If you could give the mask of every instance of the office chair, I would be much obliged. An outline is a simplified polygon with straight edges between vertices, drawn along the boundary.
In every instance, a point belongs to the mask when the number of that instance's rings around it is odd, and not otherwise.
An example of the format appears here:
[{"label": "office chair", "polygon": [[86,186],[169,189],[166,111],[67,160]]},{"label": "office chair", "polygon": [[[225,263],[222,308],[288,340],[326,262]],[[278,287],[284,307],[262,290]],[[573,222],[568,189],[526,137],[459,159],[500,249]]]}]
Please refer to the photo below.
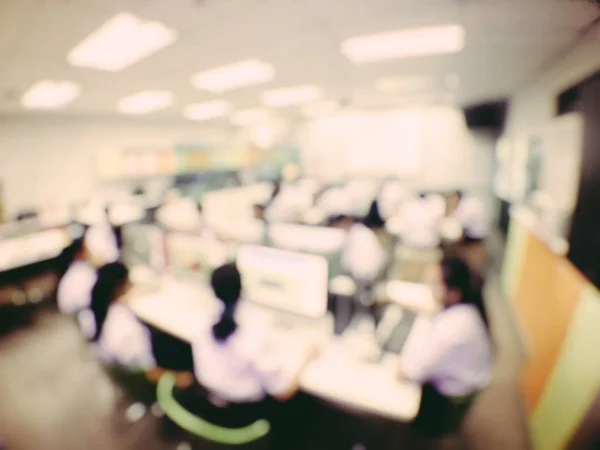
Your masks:
[{"label": "office chair", "polygon": [[267,436],[270,430],[270,424],[267,420],[263,419],[258,420],[251,424],[243,427],[233,428],[224,427],[211,423],[204,419],[193,414],[181,405],[173,395],[176,379],[174,374],[170,372],[166,372],[160,379],[157,386],[156,393],[158,404],[166,416],[180,428],[194,436],[220,444],[227,445],[241,445],[253,443]]}]

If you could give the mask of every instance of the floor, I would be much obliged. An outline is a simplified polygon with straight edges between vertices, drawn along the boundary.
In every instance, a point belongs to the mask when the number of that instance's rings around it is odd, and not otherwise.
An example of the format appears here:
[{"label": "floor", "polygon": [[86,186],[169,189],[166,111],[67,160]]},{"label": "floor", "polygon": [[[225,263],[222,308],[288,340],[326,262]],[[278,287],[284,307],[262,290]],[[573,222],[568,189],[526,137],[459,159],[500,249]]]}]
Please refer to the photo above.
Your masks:
[{"label": "floor", "polygon": [[[150,415],[131,425],[123,421],[124,409],[115,406],[114,388],[90,356],[73,322],[51,311],[40,311],[29,327],[12,332],[0,339],[0,432],[9,450],[34,450],[175,449],[181,442],[181,436],[165,436],[162,420]],[[406,425],[346,414],[315,401],[315,408],[311,413],[304,449],[409,449],[422,448],[503,450],[529,449],[524,408],[519,393],[517,378],[521,356],[506,304],[499,296],[497,282],[490,278],[487,287],[487,298],[497,353],[496,377],[493,383],[477,400],[465,421],[462,433],[439,442],[419,443],[407,440],[409,430]],[[200,443],[193,448],[208,449],[214,447]]]}]

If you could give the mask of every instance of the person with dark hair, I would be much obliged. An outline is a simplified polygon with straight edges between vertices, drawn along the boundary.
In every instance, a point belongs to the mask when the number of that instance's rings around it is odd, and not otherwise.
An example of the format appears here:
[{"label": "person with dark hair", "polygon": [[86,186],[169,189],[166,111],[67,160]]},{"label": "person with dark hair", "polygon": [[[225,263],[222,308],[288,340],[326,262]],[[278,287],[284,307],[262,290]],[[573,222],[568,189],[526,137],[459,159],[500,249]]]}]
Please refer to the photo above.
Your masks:
[{"label": "person with dark hair", "polygon": [[474,396],[490,383],[493,373],[493,363],[492,346],[488,329],[488,319],[480,289],[480,283],[473,276],[467,264],[458,258],[447,257],[437,266],[431,267],[427,275],[434,297],[438,300],[443,308],[434,319],[432,328],[419,353],[410,355],[403,359],[401,366],[401,377],[424,384],[421,407],[415,423],[417,429],[428,435],[437,435],[453,431],[461,417],[457,410],[464,413]]},{"label": "person with dark hair", "polygon": [[133,313],[124,302],[126,293],[129,287],[128,270],[122,263],[111,263],[99,268],[97,280],[92,289],[90,307],[79,315],[80,324],[85,336],[92,343],[97,356],[107,365],[117,365],[133,369],[153,369],[156,365],[152,351],[152,347],[150,331],[141,324]]},{"label": "person with dark hair", "polygon": [[288,400],[298,390],[298,378],[309,357],[301,358],[296,371],[284,371],[278,361],[277,352],[273,346],[275,339],[269,335],[269,325],[260,318],[238,307],[242,290],[241,276],[235,264],[226,264],[214,270],[211,277],[211,285],[219,304],[217,314],[202,326],[198,337],[192,344],[195,376],[200,384],[223,402],[238,404],[252,404],[260,402],[271,396],[279,400]]}]

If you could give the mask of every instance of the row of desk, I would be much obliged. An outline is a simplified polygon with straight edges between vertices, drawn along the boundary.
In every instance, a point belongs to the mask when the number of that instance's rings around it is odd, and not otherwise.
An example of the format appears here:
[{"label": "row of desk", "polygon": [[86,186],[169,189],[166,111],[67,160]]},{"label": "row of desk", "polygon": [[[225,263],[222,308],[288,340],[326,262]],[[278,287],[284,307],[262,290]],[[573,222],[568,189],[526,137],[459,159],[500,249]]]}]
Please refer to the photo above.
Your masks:
[{"label": "row of desk", "polygon": [[[318,336],[311,335],[303,330],[285,331],[277,329],[278,340],[285,349],[285,361],[292,363],[305,352],[307,343],[317,343],[320,350],[318,357],[309,364],[300,378],[300,387],[303,391],[343,408],[353,411],[370,413],[382,417],[404,422],[412,420],[417,414],[421,396],[421,386],[405,380],[398,380],[397,371],[400,358],[419,352],[430,325],[430,312],[435,310],[431,297],[423,294],[423,289],[420,290],[421,301],[415,301],[414,295],[420,288],[409,283],[406,292],[413,300],[407,303],[408,308],[420,310],[400,355],[385,353],[374,360],[358,356],[344,343],[344,336],[335,336],[332,316],[330,312],[323,320],[328,324],[321,328]],[[151,326],[187,344],[191,343],[203,318],[214,310],[214,300],[207,285],[175,281],[170,275],[163,275],[160,282],[149,289],[147,285],[136,286],[128,300],[129,305],[139,319]],[[243,307],[268,314],[266,310],[249,302],[242,302]],[[394,288],[398,303],[402,303],[399,286],[397,281]]]}]

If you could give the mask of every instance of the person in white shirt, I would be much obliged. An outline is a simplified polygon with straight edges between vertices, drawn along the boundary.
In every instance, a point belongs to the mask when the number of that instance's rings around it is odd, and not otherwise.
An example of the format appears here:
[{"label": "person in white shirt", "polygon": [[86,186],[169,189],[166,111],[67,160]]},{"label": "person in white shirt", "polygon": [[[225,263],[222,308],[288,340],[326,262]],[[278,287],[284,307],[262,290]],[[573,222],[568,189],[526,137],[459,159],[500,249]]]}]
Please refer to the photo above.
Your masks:
[{"label": "person in white shirt", "polygon": [[127,268],[122,263],[112,263],[102,267],[98,271],[98,278],[91,292],[90,308],[80,313],[79,317],[80,325],[84,334],[92,345],[95,353],[104,364],[118,366],[133,370],[142,370],[147,371],[155,368],[156,364],[152,350],[151,332],[140,322],[125,303],[125,294],[129,285]]},{"label": "person in white shirt", "polygon": [[91,299],[91,291],[97,279],[96,267],[90,262],[86,256],[86,251],[83,243],[83,239],[79,239],[74,242],[69,250],[70,255],[64,254],[62,256],[70,260],[64,264],[70,264],[68,268],[59,281],[57,292],[57,305],[60,312],[64,314],[75,314],[89,307]]},{"label": "person in white shirt", "polygon": [[[227,407],[228,415],[233,416],[238,415],[249,416],[255,419],[262,415],[271,420],[274,420],[283,413],[280,404],[269,400],[269,397],[280,401],[289,400],[298,390],[300,374],[314,352],[309,352],[301,358],[291,367],[285,363],[285,356],[278,352],[276,336],[272,335],[268,323],[260,320],[247,310],[238,310],[238,304],[242,290],[241,276],[235,264],[226,264],[214,270],[211,277],[211,283],[214,293],[220,304],[220,312],[199,325],[199,332],[192,344],[195,376],[202,387],[209,391],[212,404]],[[231,416],[228,421],[236,420]]]},{"label": "person in white shirt", "polygon": [[108,217],[108,212],[106,209],[98,213],[87,230],[84,237],[84,243],[91,260],[96,267],[116,262],[119,258],[119,248],[117,238]]},{"label": "person in white shirt", "polygon": [[387,260],[385,252],[375,232],[362,223],[354,220],[348,217],[342,217],[338,222],[339,226],[347,230],[346,242],[341,256],[342,266],[355,280],[365,283],[372,283],[381,273]]},{"label": "person in white shirt", "polygon": [[458,201],[456,209],[452,212],[450,216],[458,221],[462,226],[464,233],[464,238],[468,241],[478,241],[486,238],[488,231],[488,223],[485,214],[485,208],[481,200],[474,196],[465,196],[459,190],[456,194]]},{"label": "person in white shirt", "polygon": [[420,351],[405,356],[401,363],[401,377],[424,385],[420,410],[415,421],[416,429],[428,435],[439,435],[454,431],[462,417],[456,414],[458,405],[463,407],[463,414],[473,397],[491,382],[493,374],[493,363],[492,346],[488,330],[488,321],[482,297],[469,268],[463,261],[457,258],[445,258],[439,266],[433,267],[429,270],[428,277],[434,296],[445,307],[434,319],[432,328]]}]

